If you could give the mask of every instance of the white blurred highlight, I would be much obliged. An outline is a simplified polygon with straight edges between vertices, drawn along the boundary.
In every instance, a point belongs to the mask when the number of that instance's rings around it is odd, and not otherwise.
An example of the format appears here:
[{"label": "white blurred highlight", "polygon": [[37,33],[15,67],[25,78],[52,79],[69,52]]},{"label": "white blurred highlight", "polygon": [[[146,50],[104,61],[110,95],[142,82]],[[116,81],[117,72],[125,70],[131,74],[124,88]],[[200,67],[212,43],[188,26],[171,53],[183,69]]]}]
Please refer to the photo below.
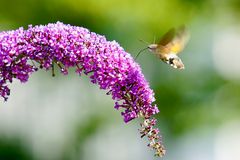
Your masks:
[{"label": "white blurred highlight", "polygon": [[234,122],[226,124],[220,128],[216,136],[215,149],[215,160],[240,160],[240,156],[239,152],[240,146],[240,121],[235,121],[237,122]]},{"label": "white blurred highlight", "polygon": [[240,31],[235,28],[229,28],[227,29],[219,29],[216,34],[214,38],[213,45],[213,60],[215,64],[217,71],[224,77],[228,79],[240,79]]},{"label": "white blurred highlight", "polygon": [[[12,138],[19,138],[23,143],[33,154],[37,160],[57,160],[62,158],[62,155],[66,149],[66,146],[71,144],[75,137],[75,129],[79,124],[83,124],[88,121],[92,114],[113,112],[109,116],[113,116],[122,121],[120,114],[113,107],[113,102],[110,96],[106,96],[105,93],[100,91],[96,85],[92,85],[85,77],[72,76],[67,76],[57,75],[57,77],[52,77],[45,74],[49,73],[37,73],[32,75],[29,81],[25,84],[21,84],[18,82],[11,84],[11,95],[6,103],[0,102],[0,136]],[[42,76],[48,77],[43,79]]]},{"label": "white blurred highlight", "polygon": [[130,124],[125,125],[124,123],[116,125],[109,126],[98,132],[98,134],[90,139],[89,140],[86,145],[84,149],[84,154],[85,152],[84,159],[87,160],[138,160],[153,159],[153,156],[154,152],[149,149],[146,145],[146,139],[141,139],[138,133],[136,128],[137,124],[133,122],[128,123]]}]

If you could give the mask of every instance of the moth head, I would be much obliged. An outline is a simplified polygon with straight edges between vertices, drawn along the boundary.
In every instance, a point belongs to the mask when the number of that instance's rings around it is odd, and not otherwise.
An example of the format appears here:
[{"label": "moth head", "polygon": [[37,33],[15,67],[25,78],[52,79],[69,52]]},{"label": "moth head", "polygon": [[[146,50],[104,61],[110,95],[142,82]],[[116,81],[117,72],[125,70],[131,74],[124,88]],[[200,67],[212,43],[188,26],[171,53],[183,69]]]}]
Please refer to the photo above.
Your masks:
[{"label": "moth head", "polygon": [[184,65],[180,58],[175,54],[170,54],[166,55],[166,57],[165,62],[174,68],[180,69],[184,69]]},{"label": "moth head", "polygon": [[148,44],[148,49],[152,52],[154,53],[156,50],[158,46],[157,44],[150,44],[149,46]]}]

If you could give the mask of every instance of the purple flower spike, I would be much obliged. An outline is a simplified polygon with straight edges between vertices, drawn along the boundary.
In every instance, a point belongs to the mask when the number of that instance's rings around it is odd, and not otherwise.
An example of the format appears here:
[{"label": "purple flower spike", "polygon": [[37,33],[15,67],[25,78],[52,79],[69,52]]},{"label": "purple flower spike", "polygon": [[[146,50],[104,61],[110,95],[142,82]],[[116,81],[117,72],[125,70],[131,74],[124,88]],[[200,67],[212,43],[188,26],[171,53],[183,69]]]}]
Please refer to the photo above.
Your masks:
[{"label": "purple flower spike", "polygon": [[107,90],[107,94],[112,95],[112,99],[115,100],[115,109],[123,109],[122,114],[124,121],[128,122],[141,116],[144,120],[140,128],[141,137],[147,136],[150,142],[148,146],[155,150],[157,156],[162,156],[166,153],[161,141],[161,137],[158,136],[159,130],[152,127],[156,124],[156,120],[151,116],[159,112],[157,106],[152,104],[155,100],[154,95],[143,75],[140,67],[134,60],[129,53],[125,52],[123,48],[115,41],[107,41],[105,37],[92,32],[85,28],[67,25],[58,22],[55,24],[49,24],[45,26],[42,25],[33,27],[30,25],[27,30],[20,28],[14,31],[0,32],[0,96],[6,101],[10,93],[8,86],[14,78],[26,83],[31,74],[39,69],[51,70],[54,77],[54,66],[58,67],[63,74],[67,76],[69,67],[75,67],[77,74],[82,75],[83,73],[90,76],[91,82],[99,85],[101,89]]}]

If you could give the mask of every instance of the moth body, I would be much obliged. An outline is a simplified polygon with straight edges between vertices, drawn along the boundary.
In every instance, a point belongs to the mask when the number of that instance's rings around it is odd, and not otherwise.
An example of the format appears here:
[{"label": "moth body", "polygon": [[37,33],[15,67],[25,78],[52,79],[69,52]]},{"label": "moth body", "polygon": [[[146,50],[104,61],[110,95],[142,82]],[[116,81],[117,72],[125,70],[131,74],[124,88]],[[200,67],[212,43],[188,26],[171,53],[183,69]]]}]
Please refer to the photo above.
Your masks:
[{"label": "moth body", "polygon": [[180,58],[174,53],[168,53],[168,51],[164,46],[160,46],[157,44],[150,44],[148,47],[148,49],[160,59],[164,62],[168,64],[174,68],[179,69],[184,69],[184,65]]},{"label": "moth body", "polygon": [[179,59],[178,54],[182,51],[189,39],[189,34],[184,26],[183,26],[179,28],[175,30],[176,29],[170,29],[161,39],[157,44],[149,44],[147,48],[160,59],[164,62],[168,64],[174,68],[180,69],[184,69],[184,65],[180,58]]}]

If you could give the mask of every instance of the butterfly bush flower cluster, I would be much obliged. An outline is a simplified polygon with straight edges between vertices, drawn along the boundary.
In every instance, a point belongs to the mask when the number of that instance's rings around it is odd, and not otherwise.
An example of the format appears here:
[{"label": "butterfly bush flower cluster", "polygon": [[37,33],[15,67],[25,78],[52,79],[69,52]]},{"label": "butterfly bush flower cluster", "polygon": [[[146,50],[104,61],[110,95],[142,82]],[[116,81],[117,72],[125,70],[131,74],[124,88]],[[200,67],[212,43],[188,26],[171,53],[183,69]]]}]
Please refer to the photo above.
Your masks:
[{"label": "butterfly bush flower cluster", "polygon": [[158,129],[154,127],[157,121],[151,116],[159,112],[157,106],[152,104],[155,100],[154,95],[143,75],[140,67],[128,53],[115,41],[107,41],[105,37],[89,31],[88,29],[64,24],[60,22],[54,24],[42,25],[34,27],[30,25],[26,31],[22,28],[12,31],[0,32],[0,96],[6,101],[10,94],[9,84],[12,83],[13,79],[17,79],[22,82],[26,82],[31,74],[39,69],[50,70],[54,76],[56,67],[66,76],[70,67],[74,67],[77,74],[80,75],[84,74],[89,76],[92,83],[97,84],[109,94],[115,102],[114,108],[123,110],[121,113],[126,123],[138,117],[142,117],[143,121],[139,130],[142,137],[146,136],[150,142],[148,146],[155,150],[155,153],[158,157],[164,155],[165,151],[161,141]]}]

